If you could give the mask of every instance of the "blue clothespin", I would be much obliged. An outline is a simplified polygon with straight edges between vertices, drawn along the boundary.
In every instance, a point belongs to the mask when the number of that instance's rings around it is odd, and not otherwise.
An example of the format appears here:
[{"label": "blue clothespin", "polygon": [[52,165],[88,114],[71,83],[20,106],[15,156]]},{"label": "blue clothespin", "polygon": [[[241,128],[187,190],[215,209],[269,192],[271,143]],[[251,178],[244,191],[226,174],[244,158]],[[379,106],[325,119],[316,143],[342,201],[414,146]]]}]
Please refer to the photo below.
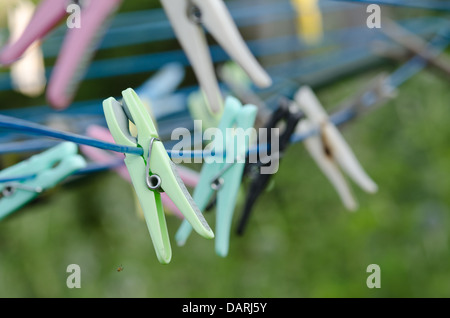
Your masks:
[{"label": "blue clothespin", "polygon": [[[232,152],[235,156],[233,162],[224,159],[219,162],[205,163],[202,168],[199,182],[194,191],[193,198],[201,211],[204,211],[215,191],[217,191],[217,205],[215,249],[217,254],[223,257],[227,256],[229,248],[229,240],[232,220],[237,197],[241,182],[245,166],[245,160],[236,160],[245,158],[250,143],[246,140],[243,144],[234,142],[237,139],[229,140],[236,137],[231,136],[227,130],[234,127],[243,129],[244,131],[253,126],[257,115],[257,107],[253,105],[247,105],[243,107],[239,100],[229,96],[226,100],[224,111],[218,128],[222,134],[222,140],[216,141],[225,148],[227,155]],[[191,226],[188,222],[184,221],[174,237],[179,245],[184,245],[192,230]],[[213,145],[215,151],[222,151],[216,145]]]},{"label": "blue clothespin", "polygon": [[0,172],[0,178],[4,179],[22,176],[34,175],[34,177],[20,182],[19,181],[0,183],[0,191],[3,197],[0,200],[0,219],[19,209],[39,195],[42,192],[55,186],[76,171],[86,166],[86,162],[83,157],[77,154],[78,149],[75,143],[68,142],[64,142],[40,154],[33,156],[27,160],[11,167],[7,168]]}]

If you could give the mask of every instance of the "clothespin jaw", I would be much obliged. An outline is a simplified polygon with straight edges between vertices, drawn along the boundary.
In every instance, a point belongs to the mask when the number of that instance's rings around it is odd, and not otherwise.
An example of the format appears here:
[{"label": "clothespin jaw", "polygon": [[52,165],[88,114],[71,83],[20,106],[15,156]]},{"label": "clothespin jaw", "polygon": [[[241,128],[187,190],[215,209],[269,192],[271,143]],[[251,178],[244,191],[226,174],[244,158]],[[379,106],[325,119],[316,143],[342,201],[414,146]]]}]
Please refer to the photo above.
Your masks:
[{"label": "clothespin jaw", "polygon": [[[158,258],[161,263],[165,264],[170,263],[172,252],[159,190],[166,192],[184,216],[201,236],[211,239],[215,236],[176,172],[176,167],[170,159],[165,148],[158,138],[158,134],[149,114],[135,92],[131,88],[122,92],[123,99],[122,104],[112,98],[105,100],[103,106],[108,126],[115,141],[120,144],[143,148],[143,155],[125,154],[125,163],[129,171],[132,182],[139,199],[153,243]],[[137,129],[137,137],[133,137],[129,131],[128,121],[133,121]]]},{"label": "clothespin jaw", "polygon": [[377,193],[378,187],[372,179],[367,174],[362,167],[351,149],[344,139],[335,125],[330,121],[326,112],[313,92],[309,87],[305,86],[298,90],[295,96],[295,100],[300,107],[304,112],[307,118],[299,123],[297,130],[300,133],[306,133],[315,129],[319,129],[319,134],[307,138],[304,142],[305,146],[320,168],[333,185],[340,196],[346,208],[352,211],[356,210],[358,206],[345,179],[339,169],[340,166],[349,176],[349,177],[365,191],[369,193]]},{"label": "clothespin jaw", "polygon": [[[81,146],[80,149],[85,156],[96,162],[106,163],[110,163],[120,158],[124,159],[124,155],[120,153],[112,154],[105,150],[95,148],[87,146]],[[101,126],[91,125],[86,131],[87,136],[100,140],[113,143],[114,139],[110,133],[109,129]],[[178,173],[185,184],[190,187],[195,187],[198,181],[199,177],[198,173],[180,165],[177,168]],[[161,193],[161,199],[166,212],[173,214],[180,218],[184,218],[179,210],[167,195],[166,193]],[[122,178],[131,183],[130,175],[126,166],[122,165],[113,169],[122,177]],[[144,219],[144,215],[137,196],[134,192],[137,214]],[[130,124],[130,131],[134,136],[135,134],[131,131],[136,130],[134,124]]]},{"label": "clothespin jaw", "polygon": [[[0,178],[14,177],[32,175],[36,175],[35,177],[26,181],[0,184],[0,192],[9,192],[0,199],[0,219],[17,210],[36,197],[40,193],[45,190],[53,187],[76,171],[86,166],[86,163],[83,157],[77,154],[78,147],[73,143],[65,142],[16,165],[6,169],[0,172]],[[8,191],[8,187],[13,191]]]},{"label": "clothespin jaw", "polygon": [[269,76],[259,64],[246,45],[239,32],[230,14],[222,0],[161,0],[162,4],[180,43],[193,67],[200,84],[205,92],[210,106],[213,113],[219,113],[223,108],[223,99],[214,72],[213,63],[210,55],[206,38],[201,26],[203,24],[230,56],[242,66],[257,85],[263,87],[271,86],[271,80]]},{"label": "clothespin jaw", "polygon": [[[200,179],[194,191],[193,197],[202,212],[205,210],[215,191],[217,190],[217,207],[216,228],[215,249],[217,254],[224,257],[227,255],[229,246],[229,237],[233,214],[237,196],[241,183],[243,173],[245,166],[245,160],[236,160],[244,158],[249,146],[247,141],[242,144],[231,141],[227,135],[227,130],[234,127],[241,128],[245,130],[253,126],[257,112],[256,106],[250,105],[243,106],[238,100],[232,97],[227,97],[223,114],[218,129],[221,133],[222,139],[214,141],[212,148],[217,152],[229,151],[231,147],[235,147],[233,152],[236,156],[232,164],[228,168],[225,159],[217,161],[207,162],[204,163],[200,174]],[[178,245],[184,245],[192,229],[190,225],[184,220],[175,236]],[[222,187],[217,188],[216,181],[221,180]],[[223,173],[224,168],[227,170]]]},{"label": "clothespin jaw", "polygon": [[[81,12],[82,18],[82,26],[79,28],[74,28],[69,30],[65,39],[48,85],[47,92],[47,99],[52,106],[58,109],[64,109],[70,104],[88,63],[96,50],[92,49],[102,30],[105,30],[105,22],[116,10],[123,0],[97,0],[95,1],[90,1],[83,7]],[[0,54],[0,64],[7,65],[11,64],[21,57],[28,47],[36,41],[41,39],[60,22],[67,14],[67,6],[72,2],[59,0],[44,0],[40,4],[30,22],[20,38],[16,41],[7,45]]]},{"label": "clothespin jaw", "polygon": [[238,234],[242,235],[248,222],[253,207],[257,200],[266,188],[273,174],[267,173],[261,173],[260,168],[276,161],[278,166],[283,155],[291,143],[290,141],[292,136],[295,132],[299,121],[304,117],[303,113],[294,107],[293,108],[292,102],[286,99],[281,99],[279,106],[272,114],[265,126],[265,130],[267,134],[266,142],[270,142],[273,140],[272,129],[276,128],[282,123],[284,123],[284,129],[277,134],[278,142],[278,152],[276,153],[271,149],[270,162],[266,163],[263,163],[260,158],[258,162],[254,163],[247,163],[246,168],[246,173],[250,178],[251,181],[241,218],[238,225],[237,232]]}]

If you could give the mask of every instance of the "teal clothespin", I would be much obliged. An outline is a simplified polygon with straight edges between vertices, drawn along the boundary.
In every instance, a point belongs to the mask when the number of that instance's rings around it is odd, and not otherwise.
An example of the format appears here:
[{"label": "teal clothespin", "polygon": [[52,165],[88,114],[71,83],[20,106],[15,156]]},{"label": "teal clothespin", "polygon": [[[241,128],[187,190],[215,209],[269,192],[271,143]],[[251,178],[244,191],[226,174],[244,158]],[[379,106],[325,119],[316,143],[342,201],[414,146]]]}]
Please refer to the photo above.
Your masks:
[{"label": "teal clothespin", "polygon": [[0,183],[0,191],[4,195],[0,202],[0,219],[3,218],[22,207],[36,197],[42,192],[55,186],[67,177],[71,175],[76,171],[86,166],[86,162],[83,157],[77,154],[78,148],[76,144],[69,142],[64,142],[44,152],[34,156],[25,161],[11,167],[7,168],[0,172],[0,178],[4,179],[22,176],[36,175],[35,177],[19,182]]},{"label": "teal clothespin", "polygon": [[[214,234],[183,183],[177,174],[175,165],[170,159],[162,143],[158,138],[157,131],[150,116],[138,95],[131,88],[122,92],[123,100],[121,104],[114,98],[105,99],[103,106],[108,126],[115,141],[120,144],[143,148],[143,156],[132,154],[125,154],[125,162],[145,217],[147,225],[158,259],[161,263],[166,264],[170,262],[172,254],[160,192],[165,191],[188,221],[200,235],[209,239],[213,238]],[[129,120],[133,122],[137,129],[137,137],[133,137],[129,130]]]},{"label": "teal clothespin", "polygon": [[[237,158],[244,159],[249,147],[249,142],[239,143],[232,141],[229,129],[235,126],[244,130],[253,127],[257,113],[257,107],[253,105],[242,106],[239,100],[233,97],[227,97],[225,105],[224,112],[218,127],[222,134],[224,140],[220,140],[227,153],[233,153],[235,157],[232,164],[228,159],[221,162],[204,163],[201,172],[199,182],[195,188],[193,196],[194,200],[202,211],[206,208],[215,190],[217,190],[217,205],[215,249],[217,254],[223,257],[227,256],[229,248],[229,240],[232,221],[235,206],[245,166],[245,161],[238,161]],[[184,220],[175,236],[176,240],[179,245],[184,245],[193,228]],[[230,151],[232,146],[234,151]]]}]

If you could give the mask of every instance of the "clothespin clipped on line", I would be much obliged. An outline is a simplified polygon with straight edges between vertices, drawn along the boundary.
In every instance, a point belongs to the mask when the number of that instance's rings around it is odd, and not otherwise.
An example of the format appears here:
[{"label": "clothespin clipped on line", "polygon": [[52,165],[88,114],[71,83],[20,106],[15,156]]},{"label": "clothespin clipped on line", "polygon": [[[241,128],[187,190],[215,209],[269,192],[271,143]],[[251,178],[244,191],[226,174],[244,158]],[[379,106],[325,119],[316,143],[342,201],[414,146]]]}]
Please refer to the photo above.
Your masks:
[{"label": "clothespin clipped on line", "polygon": [[[222,134],[222,139],[214,140],[210,149],[220,153],[219,155],[223,156],[224,148],[227,155],[233,154],[234,158],[210,158],[211,162],[205,161],[200,172],[200,179],[193,193],[193,197],[200,210],[204,211],[213,196],[214,193],[217,192],[215,252],[220,256],[226,257],[229,250],[230,231],[237,197],[240,187],[245,165],[245,159],[249,146],[249,140],[242,143],[236,142],[236,136],[230,136],[228,130],[233,127],[240,128],[244,131],[253,126],[256,117],[257,107],[253,105],[242,106],[238,99],[231,97],[227,97],[222,117],[220,122],[218,128]],[[178,245],[184,245],[192,230],[191,226],[187,221],[183,221],[175,236]]]},{"label": "clothespin clipped on line", "polygon": [[205,35],[202,29],[202,25],[208,29],[210,33],[231,57],[234,60],[241,65],[255,83],[257,85],[261,87],[267,87],[271,85],[271,80],[269,76],[260,65],[247,47],[238,30],[226,6],[222,0],[160,0],[172,25],[175,33],[189,60],[192,65],[200,85],[205,93],[212,113],[216,114],[221,112],[223,108],[223,100],[214,71],[213,65]]},{"label": "clothespin clipped on line", "polygon": [[[291,136],[295,133],[298,123],[304,116],[303,114],[293,102],[283,98],[280,102],[279,106],[272,114],[265,126],[267,134],[265,141],[270,143],[274,138],[273,134],[278,135],[275,137],[278,141],[278,152],[271,148],[271,153],[265,158],[260,158],[258,162],[246,164],[245,174],[251,179],[250,184],[241,217],[237,229],[237,233],[242,235],[248,222],[252,209],[257,200],[263,193],[267,189],[272,176],[277,172],[281,159],[288,148],[291,144]],[[270,170],[265,172],[263,169]]]},{"label": "clothespin clipped on line", "polygon": [[[131,180],[142,208],[158,259],[161,263],[166,264],[170,262],[172,254],[160,192],[165,191],[187,220],[200,235],[209,239],[213,238],[214,234],[196,205],[177,173],[175,165],[170,159],[165,148],[159,138],[154,124],[140,99],[132,89],[128,89],[122,92],[123,99],[121,104],[112,97],[104,101],[103,105],[107,123],[113,137],[117,144],[142,148],[144,156],[129,153],[125,155],[125,163],[130,174]],[[129,130],[129,121],[133,122],[137,129],[137,137],[132,136]]]},{"label": "clothespin clipped on line", "polygon": [[307,86],[303,86],[297,92],[295,96],[295,100],[299,107],[305,114],[307,118],[301,121],[297,127],[297,133],[304,133],[309,132],[315,129],[319,129],[319,134],[311,136],[304,140],[305,147],[316,162],[319,167],[332,184],[338,193],[345,207],[350,211],[354,211],[358,208],[358,204],[339,168],[339,166],[365,191],[369,193],[377,193],[378,187],[374,181],[369,177],[360,164],[349,146],[344,139],[335,125],[330,120],[328,115],[311,89]]},{"label": "clothespin clipped on line", "polygon": [[319,5],[319,0],[290,0],[293,6],[297,13],[297,32],[301,38],[308,44],[313,45],[318,43],[323,37],[323,20],[321,11]]},{"label": "clothespin clipped on line", "polygon": [[442,71],[448,76],[450,76],[450,59],[441,56],[428,47],[428,43],[420,37],[400,25],[394,21],[385,17],[383,20],[383,28],[381,28],[381,31],[395,42],[399,44],[415,55],[420,57],[425,60],[429,64]]},{"label": "clothespin clipped on line", "polygon": [[[95,1],[88,1],[82,6],[81,15],[82,25],[78,28],[73,28],[68,31],[52,74],[48,84],[47,93],[47,98],[50,104],[57,109],[63,109],[69,106],[86,68],[87,64],[92,57],[95,51],[92,49],[100,36],[106,28],[106,22],[111,15],[117,10],[123,0],[97,0]],[[16,40],[10,39],[9,44],[6,45],[0,53],[0,64],[9,65],[17,61],[34,42],[42,39],[54,28],[59,24],[68,13],[67,11],[68,2],[59,0],[43,0],[39,5],[29,23],[20,37]]]},{"label": "clothespin clipped on line", "polygon": [[[112,161],[117,158],[124,158],[124,155],[119,153],[111,154],[104,150],[86,146],[80,146],[80,150],[85,156],[98,163],[107,163]],[[93,125],[88,128],[86,132],[87,136],[108,142],[115,142],[109,130],[103,127]],[[189,169],[180,165],[177,168],[178,173],[185,184],[190,187],[194,188],[198,182],[199,174],[195,171]],[[183,218],[183,216],[177,207],[167,195],[166,193],[161,193],[161,200],[166,212],[173,214],[180,218]],[[114,170],[125,180],[131,183],[131,178],[126,166],[125,165],[114,168]],[[133,191],[137,213],[138,215],[143,217],[144,215],[135,192]]]},{"label": "clothespin clipped on line", "polygon": [[[26,50],[22,58],[12,65],[11,70],[11,76],[14,89],[24,95],[32,97],[38,96],[45,90],[46,82],[44,59],[40,43],[36,42]],[[11,41],[15,41],[19,39],[31,19],[35,9],[35,5],[31,1],[25,0],[17,1],[19,2],[8,9],[8,24],[10,33]]]},{"label": "clothespin clipped on line", "polygon": [[64,142],[42,153],[36,155],[18,164],[0,171],[0,178],[3,179],[20,176],[29,175],[35,175],[33,178],[22,181],[7,182],[0,184],[0,191],[3,195],[0,201],[0,219],[19,209],[32,200],[45,190],[52,188],[72,174],[76,171],[86,166],[86,162],[83,157],[77,154],[78,149],[75,143],[68,142]]}]

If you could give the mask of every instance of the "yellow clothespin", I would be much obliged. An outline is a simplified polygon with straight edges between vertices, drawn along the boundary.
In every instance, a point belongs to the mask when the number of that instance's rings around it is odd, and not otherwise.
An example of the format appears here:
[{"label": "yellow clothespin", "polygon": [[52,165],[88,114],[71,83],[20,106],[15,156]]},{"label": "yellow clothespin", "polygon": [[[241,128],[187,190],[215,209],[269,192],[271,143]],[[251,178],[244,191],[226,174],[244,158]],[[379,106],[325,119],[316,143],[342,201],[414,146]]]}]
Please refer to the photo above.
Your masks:
[{"label": "yellow clothespin", "polygon": [[297,12],[297,26],[299,35],[306,43],[311,45],[316,44],[322,39],[323,35],[323,23],[322,14],[319,7],[318,0],[290,0],[293,6]]}]

